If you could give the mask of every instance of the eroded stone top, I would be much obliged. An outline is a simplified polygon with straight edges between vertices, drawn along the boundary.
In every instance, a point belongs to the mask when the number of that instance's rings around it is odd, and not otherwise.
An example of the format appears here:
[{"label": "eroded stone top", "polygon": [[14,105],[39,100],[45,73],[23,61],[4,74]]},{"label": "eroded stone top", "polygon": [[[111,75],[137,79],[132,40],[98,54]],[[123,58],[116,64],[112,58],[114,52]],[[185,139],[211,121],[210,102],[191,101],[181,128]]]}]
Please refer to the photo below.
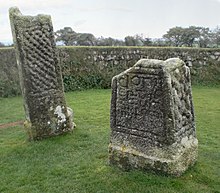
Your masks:
[{"label": "eroded stone top", "polygon": [[9,10],[9,16],[10,18],[14,17],[18,17],[16,18],[19,19],[19,23],[24,25],[28,25],[24,22],[30,21],[34,22],[36,21],[44,23],[49,21],[50,23],[51,21],[51,17],[50,15],[40,14],[39,14],[36,16],[23,15],[18,8],[19,7],[11,7]]}]

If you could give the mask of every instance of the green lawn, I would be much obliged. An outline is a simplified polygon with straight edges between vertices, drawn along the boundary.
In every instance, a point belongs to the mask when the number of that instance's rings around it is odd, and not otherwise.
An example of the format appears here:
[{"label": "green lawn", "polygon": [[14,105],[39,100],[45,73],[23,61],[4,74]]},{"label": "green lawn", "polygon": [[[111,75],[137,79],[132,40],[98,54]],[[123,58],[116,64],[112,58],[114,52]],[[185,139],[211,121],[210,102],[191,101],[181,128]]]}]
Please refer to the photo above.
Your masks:
[{"label": "green lawn", "polygon": [[[211,88],[205,87],[193,87],[193,93],[197,127],[197,135],[199,142],[199,156],[197,164],[191,168],[182,176],[178,178],[167,177],[139,171],[124,172],[117,168],[108,166],[108,147],[110,130],[109,123],[110,90],[92,90],[72,92],[66,94],[67,101],[69,106],[74,109],[75,117],[74,119],[77,126],[76,130],[72,133],[36,142],[28,142],[26,139],[26,134],[21,126],[0,129],[0,193],[68,193],[72,192],[123,193],[161,192],[166,193],[182,192],[189,193],[203,193],[220,192],[220,91],[220,87]],[[13,98],[0,99],[0,124],[17,121],[23,119],[24,115],[21,96]]]}]

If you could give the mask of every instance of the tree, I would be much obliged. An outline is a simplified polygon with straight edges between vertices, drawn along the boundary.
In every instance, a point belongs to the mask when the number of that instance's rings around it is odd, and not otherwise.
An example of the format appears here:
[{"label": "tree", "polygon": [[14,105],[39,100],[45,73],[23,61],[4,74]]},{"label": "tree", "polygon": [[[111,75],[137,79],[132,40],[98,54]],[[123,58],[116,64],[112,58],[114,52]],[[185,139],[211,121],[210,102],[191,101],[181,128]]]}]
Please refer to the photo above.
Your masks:
[{"label": "tree", "polygon": [[154,46],[163,47],[168,46],[168,45],[167,41],[163,38],[156,38],[152,40],[152,45]]},{"label": "tree", "polygon": [[76,45],[87,46],[92,46],[96,45],[96,39],[94,35],[90,33],[77,33],[76,38]]},{"label": "tree", "polygon": [[144,34],[136,34],[134,37],[136,45],[137,46],[148,46],[152,45],[152,40],[149,38],[144,36]]},{"label": "tree", "polygon": [[128,46],[136,46],[136,41],[134,37],[132,36],[126,36],[124,40],[125,40],[125,45]]},{"label": "tree", "polygon": [[213,45],[213,46],[218,47],[220,46],[220,28],[218,25],[212,32],[210,36],[212,37],[210,39],[212,40],[210,40]]},{"label": "tree", "polygon": [[56,42],[61,42],[65,45],[68,46],[72,45],[76,45],[76,41],[77,33],[74,31],[73,31],[71,27],[64,27],[64,28],[59,30],[55,32],[56,40]]},{"label": "tree", "polygon": [[196,39],[200,37],[200,33],[199,28],[194,26],[191,26],[187,28],[183,28],[182,35],[182,45],[185,45],[189,47],[192,47]]},{"label": "tree", "polygon": [[125,45],[128,46],[147,46],[152,45],[152,42],[150,38],[143,37],[145,36],[142,34],[137,34],[133,36],[126,36],[125,39]]},{"label": "tree", "polygon": [[113,46],[111,45],[113,44],[109,43],[108,38],[105,38],[101,36],[102,37],[97,38],[97,40],[96,44],[99,46]]},{"label": "tree", "polygon": [[205,48],[208,47],[208,44],[212,43],[211,42],[212,34],[209,28],[201,27],[197,27],[197,29],[199,32],[198,43],[199,47]]},{"label": "tree", "polygon": [[183,45],[182,37],[183,35],[183,28],[181,27],[176,27],[169,29],[167,33],[164,36],[163,34],[163,38],[167,41],[168,45],[175,46],[175,47],[179,47]]},{"label": "tree", "polygon": [[194,45],[196,41],[198,42],[199,46],[204,47],[206,47],[208,42],[208,36],[209,28],[198,27],[194,26],[187,27],[189,28],[176,27],[169,29],[169,31],[164,35],[163,36],[167,41],[169,45],[176,46],[176,47],[185,46],[191,47]]},{"label": "tree", "polygon": [[145,45],[143,46],[152,46],[153,43],[151,38],[144,38],[143,44]]},{"label": "tree", "polygon": [[77,45],[90,46],[94,46],[96,43],[96,39],[94,35],[90,33],[77,33],[74,31],[73,31],[71,27],[64,27],[64,28],[59,30],[55,32],[56,40],[56,42],[62,42],[64,45],[69,46]]},{"label": "tree", "polygon": [[126,45],[124,43],[124,41],[116,39],[109,37],[107,38],[101,37],[97,39],[97,45],[100,46],[122,46]]}]

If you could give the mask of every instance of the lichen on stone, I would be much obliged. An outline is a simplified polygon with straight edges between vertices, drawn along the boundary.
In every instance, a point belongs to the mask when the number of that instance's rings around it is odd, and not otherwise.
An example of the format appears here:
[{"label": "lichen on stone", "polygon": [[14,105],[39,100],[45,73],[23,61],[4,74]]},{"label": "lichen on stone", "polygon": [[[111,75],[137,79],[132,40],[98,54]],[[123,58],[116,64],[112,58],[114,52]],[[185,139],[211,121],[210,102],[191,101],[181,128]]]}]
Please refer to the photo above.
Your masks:
[{"label": "lichen on stone", "polygon": [[177,58],[173,58],[165,61],[149,59],[144,59],[140,60],[132,67],[113,78],[112,83],[111,115],[110,119],[111,127],[111,135],[109,149],[109,162],[122,168],[130,169],[135,168],[160,172],[170,175],[179,176],[191,165],[195,163],[197,156],[197,152],[198,142],[196,138],[193,106],[192,99],[190,76],[189,70],[186,66],[184,62]]}]

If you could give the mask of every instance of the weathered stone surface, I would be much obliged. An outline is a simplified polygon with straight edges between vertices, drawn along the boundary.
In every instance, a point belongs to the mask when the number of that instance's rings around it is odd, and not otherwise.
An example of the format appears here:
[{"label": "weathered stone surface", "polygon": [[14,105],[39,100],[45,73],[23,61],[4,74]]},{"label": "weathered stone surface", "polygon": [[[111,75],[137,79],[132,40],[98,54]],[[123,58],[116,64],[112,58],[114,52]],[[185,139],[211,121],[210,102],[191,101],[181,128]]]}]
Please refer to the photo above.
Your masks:
[{"label": "weathered stone surface", "polygon": [[27,129],[30,139],[39,139],[63,133],[73,129],[72,116],[72,111],[67,109],[63,90],[61,71],[57,55],[56,50],[51,17],[47,15],[27,16],[23,16],[20,12],[18,8],[11,8],[9,12],[16,53],[17,62],[22,93],[24,98],[24,106],[26,115],[25,128]]},{"label": "weathered stone surface", "polygon": [[196,138],[193,107],[191,90],[190,73],[189,69],[184,62],[177,58],[173,58],[165,61],[145,59],[140,60],[131,68],[113,78],[112,83],[111,116],[111,136],[109,148],[109,158],[110,164],[114,164],[126,169],[135,168],[139,168],[161,172],[167,174],[178,176],[182,174],[189,166],[194,164],[196,160],[198,142]]}]

